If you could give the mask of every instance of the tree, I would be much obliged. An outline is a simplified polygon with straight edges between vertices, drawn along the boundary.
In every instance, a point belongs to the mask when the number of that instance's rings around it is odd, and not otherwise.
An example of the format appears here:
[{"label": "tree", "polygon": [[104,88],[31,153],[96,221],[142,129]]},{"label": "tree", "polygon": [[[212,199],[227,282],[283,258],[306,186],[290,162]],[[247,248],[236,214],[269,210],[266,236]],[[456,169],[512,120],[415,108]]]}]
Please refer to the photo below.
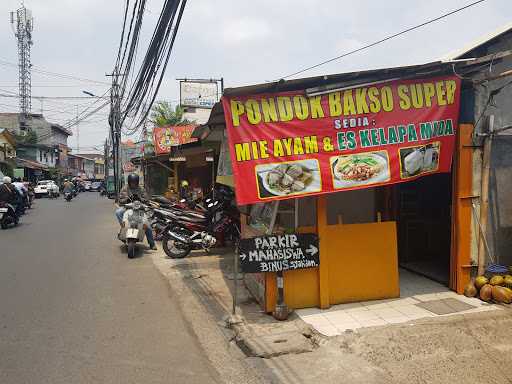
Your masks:
[{"label": "tree", "polygon": [[25,144],[36,144],[38,141],[38,137],[36,132],[30,129],[26,131],[25,135],[15,134],[14,134],[16,142],[18,143]]},{"label": "tree", "polygon": [[184,108],[177,106],[173,108],[170,102],[164,101],[159,101],[152,106],[150,117],[150,121],[157,127],[172,125],[186,125],[191,124],[194,122],[185,118],[184,117]]}]

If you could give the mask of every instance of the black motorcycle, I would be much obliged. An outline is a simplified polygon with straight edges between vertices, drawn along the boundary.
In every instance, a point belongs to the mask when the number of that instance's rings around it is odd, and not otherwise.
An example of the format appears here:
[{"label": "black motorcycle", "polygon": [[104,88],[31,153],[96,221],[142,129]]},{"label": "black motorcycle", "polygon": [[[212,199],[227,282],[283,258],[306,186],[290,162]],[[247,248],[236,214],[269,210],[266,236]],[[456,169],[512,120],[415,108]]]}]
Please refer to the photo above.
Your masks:
[{"label": "black motorcycle", "polygon": [[232,198],[225,195],[220,195],[215,199],[209,198],[205,200],[206,212],[174,207],[153,209],[153,220],[152,227],[157,238],[161,239],[164,251],[170,258],[185,258],[193,249],[201,249],[207,252],[217,243],[218,239],[229,239],[235,242],[239,237],[240,233],[239,212],[231,205]]},{"label": "black motorcycle", "polygon": [[18,224],[18,220],[19,220],[16,214],[15,209],[12,205],[4,202],[0,202],[0,225],[2,229],[6,229],[11,225],[15,226]]}]

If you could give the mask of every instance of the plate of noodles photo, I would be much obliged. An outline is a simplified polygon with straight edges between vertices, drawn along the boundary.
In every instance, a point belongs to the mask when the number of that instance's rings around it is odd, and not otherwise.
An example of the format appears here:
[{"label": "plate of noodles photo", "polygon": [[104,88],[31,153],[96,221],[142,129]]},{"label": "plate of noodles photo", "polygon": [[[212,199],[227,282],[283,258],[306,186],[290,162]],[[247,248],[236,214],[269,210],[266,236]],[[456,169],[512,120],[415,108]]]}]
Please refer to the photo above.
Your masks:
[{"label": "plate of noodles photo", "polygon": [[348,188],[357,186],[384,182],[390,180],[389,162],[386,150],[381,152],[362,153],[347,155],[343,155],[331,157],[331,168],[333,176],[334,188]]}]

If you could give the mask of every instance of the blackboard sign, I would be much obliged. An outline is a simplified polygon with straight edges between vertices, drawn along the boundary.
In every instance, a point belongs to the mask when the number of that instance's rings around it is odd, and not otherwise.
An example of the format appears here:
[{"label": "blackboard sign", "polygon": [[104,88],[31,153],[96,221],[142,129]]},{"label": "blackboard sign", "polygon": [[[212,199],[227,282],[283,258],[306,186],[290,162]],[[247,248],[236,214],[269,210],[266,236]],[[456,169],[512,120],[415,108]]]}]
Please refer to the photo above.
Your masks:
[{"label": "blackboard sign", "polygon": [[319,266],[319,260],[318,237],[314,234],[282,234],[250,238],[240,240],[239,255],[242,272],[248,273],[273,272],[310,268]]}]

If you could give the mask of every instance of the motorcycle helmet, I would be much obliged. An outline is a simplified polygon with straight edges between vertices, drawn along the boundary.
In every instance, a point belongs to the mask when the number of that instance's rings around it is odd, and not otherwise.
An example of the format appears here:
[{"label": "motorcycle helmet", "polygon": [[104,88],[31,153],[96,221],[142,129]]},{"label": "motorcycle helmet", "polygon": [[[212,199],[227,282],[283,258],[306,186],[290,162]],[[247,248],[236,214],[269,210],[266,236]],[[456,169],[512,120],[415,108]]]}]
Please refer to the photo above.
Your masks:
[{"label": "motorcycle helmet", "polygon": [[133,173],[129,175],[128,176],[127,180],[129,188],[137,188],[139,185],[139,176],[136,174]]},{"label": "motorcycle helmet", "polygon": [[188,187],[189,185],[188,181],[187,180],[183,180],[181,183],[181,186],[184,187]]},{"label": "motorcycle helmet", "polygon": [[8,184],[12,183],[11,182],[11,178],[7,176],[6,175],[3,179],[3,183]]}]

